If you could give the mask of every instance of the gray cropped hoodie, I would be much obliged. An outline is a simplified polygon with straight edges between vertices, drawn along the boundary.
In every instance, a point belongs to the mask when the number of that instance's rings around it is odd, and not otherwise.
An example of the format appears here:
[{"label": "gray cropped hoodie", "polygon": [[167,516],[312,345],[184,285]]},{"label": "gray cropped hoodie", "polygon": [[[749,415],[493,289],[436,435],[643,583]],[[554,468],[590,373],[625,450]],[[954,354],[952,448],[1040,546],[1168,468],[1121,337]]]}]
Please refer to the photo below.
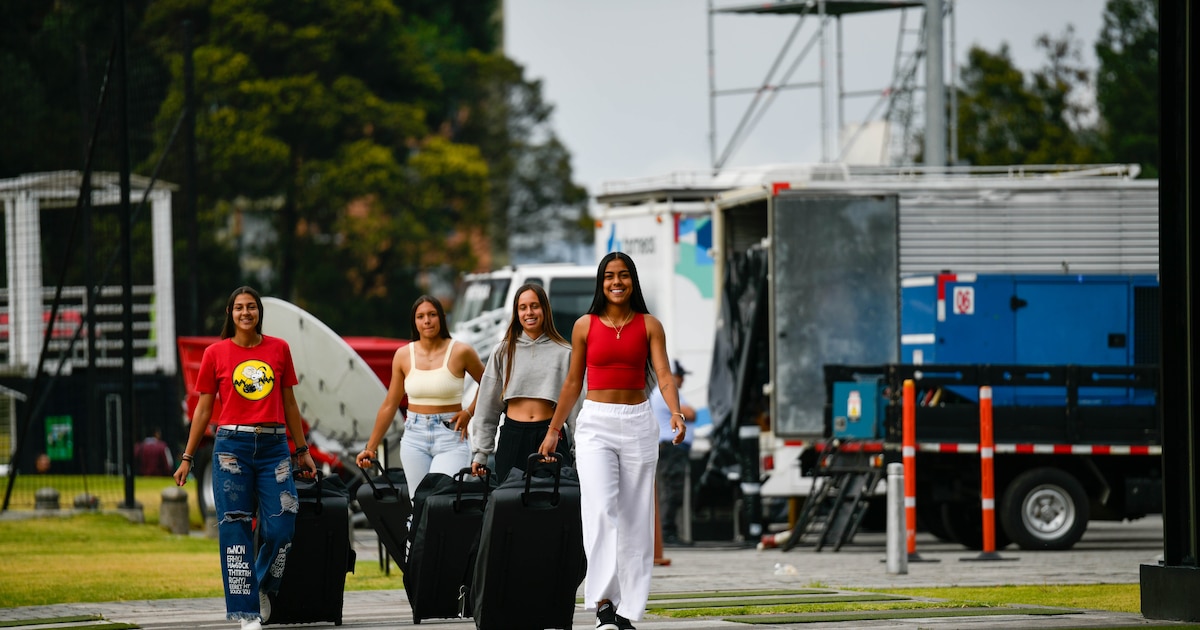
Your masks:
[{"label": "gray cropped hoodie", "polygon": [[[500,342],[493,350],[486,365],[469,431],[474,463],[484,465],[495,449],[500,416],[509,400],[516,398],[534,398],[547,400],[556,403],[569,369],[571,346],[560,344],[544,334],[532,340],[522,331],[514,349],[514,365],[507,388],[503,382],[505,376],[504,341]],[[566,428],[569,436],[573,435],[574,419],[580,407],[578,403],[567,418]]]}]

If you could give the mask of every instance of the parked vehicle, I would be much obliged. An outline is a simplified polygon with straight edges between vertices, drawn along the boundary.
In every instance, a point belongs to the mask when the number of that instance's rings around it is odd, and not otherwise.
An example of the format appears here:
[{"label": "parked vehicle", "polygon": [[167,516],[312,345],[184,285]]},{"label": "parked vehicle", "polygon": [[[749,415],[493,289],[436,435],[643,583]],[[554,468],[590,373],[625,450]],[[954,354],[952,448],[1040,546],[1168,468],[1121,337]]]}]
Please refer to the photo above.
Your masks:
[{"label": "parked vehicle", "polygon": [[668,357],[679,362],[689,371],[682,393],[697,413],[694,431],[700,440],[692,445],[698,453],[707,450],[701,435],[710,422],[708,408],[709,371],[712,359],[712,343],[716,317],[711,203],[719,189],[708,187],[673,187],[649,180],[636,189],[619,188],[599,196],[592,212],[596,226],[594,238],[596,261],[612,251],[623,251],[634,259],[648,308],[663,324],[666,335]]},{"label": "parked vehicle", "polygon": [[[744,506],[741,535],[758,537],[766,519],[761,499],[802,500],[812,487],[811,467],[818,447],[833,436],[826,366],[873,366],[880,374],[905,373],[902,367],[951,360],[959,365],[1047,363],[1065,375],[1068,365],[1096,365],[1127,373],[1100,390],[1129,391],[1136,415],[1111,417],[1115,432],[1137,433],[1156,403],[1146,396],[1156,376],[1139,370],[1144,357],[1131,354],[1137,346],[1131,322],[1125,332],[1124,363],[1114,363],[1087,354],[1035,361],[1037,354],[999,355],[994,337],[962,337],[953,348],[914,341],[917,302],[902,302],[902,294],[921,289],[915,285],[950,270],[986,279],[992,274],[1053,276],[1063,283],[1081,276],[1152,276],[1122,280],[1131,292],[1121,317],[1130,316],[1137,304],[1156,304],[1157,242],[1157,181],[1136,180],[1137,168],[1110,166],[1008,169],[874,169],[814,170],[811,175],[726,191],[717,196],[713,216],[720,306],[709,400],[714,426],[714,450],[704,482],[734,478]],[[1105,491],[1095,470],[1128,465],[1077,457],[1076,470],[1093,470],[1083,484],[1089,500],[1107,498],[1079,519],[1135,516],[1153,511],[1153,506],[1119,507]],[[950,500],[928,494],[936,488],[924,484],[917,497],[917,505],[964,507],[971,490],[967,475],[941,469],[925,478],[956,476],[963,488]],[[936,383],[964,399],[985,371],[967,370],[962,384]],[[1048,311],[1029,305],[1014,321],[1037,331]],[[1065,548],[1073,544],[1072,534],[1044,536],[1029,546]],[[1090,438],[1078,434],[1043,443],[1081,451]],[[1128,445],[1151,456],[1157,452],[1152,434]],[[1139,474],[1125,477],[1133,494],[1153,493],[1153,486],[1142,486]],[[1049,395],[1100,385],[1061,381]],[[1094,414],[1089,391],[1080,391],[1079,413]],[[878,442],[887,454],[900,447],[886,432]],[[928,318],[937,315],[937,300],[922,303]],[[880,401],[872,391],[860,392],[864,403]],[[1121,344],[1120,337],[1105,337],[1098,345]],[[1094,441],[1095,445],[1116,447],[1121,441]],[[1126,492],[1108,479],[1109,493]],[[1001,475],[1011,486],[1021,474]],[[1007,488],[995,489],[1001,505]],[[1139,327],[1154,317],[1142,312]],[[971,523],[955,523],[964,532]]]},{"label": "parked vehicle", "polygon": [[561,263],[511,266],[489,272],[468,274],[464,275],[450,315],[452,336],[456,339],[470,344],[485,364],[496,344],[503,338],[510,319],[513,300],[518,287],[530,283],[541,285],[546,290],[554,317],[554,325],[564,337],[569,338],[574,321],[588,310],[595,288],[595,266]]}]

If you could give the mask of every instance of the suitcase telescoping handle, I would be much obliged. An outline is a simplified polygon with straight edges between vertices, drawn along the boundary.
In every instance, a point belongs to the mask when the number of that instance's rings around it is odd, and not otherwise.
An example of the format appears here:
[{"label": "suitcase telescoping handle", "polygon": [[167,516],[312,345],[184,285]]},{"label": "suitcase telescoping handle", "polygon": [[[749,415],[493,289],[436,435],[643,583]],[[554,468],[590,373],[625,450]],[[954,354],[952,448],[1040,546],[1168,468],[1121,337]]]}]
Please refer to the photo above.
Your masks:
[{"label": "suitcase telescoping handle", "polygon": [[378,473],[378,477],[383,479],[388,487],[384,488],[377,486],[371,475],[367,471],[363,471],[363,475],[372,489],[373,495],[377,501],[384,498],[385,493],[389,493],[395,497],[399,497],[400,492],[382,466],[378,459],[372,458],[369,460],[373,467]]},{"label": "suitcase telescoping handle", "polygon": [[306,475],[308,471],[298,470],[293,470],[293,478],[295,482],[312,484],[315,489],[316,505],[316,510],[319,514],[323,509],[323,502],[322,481],[325,474],[319,469],[312,471],[312,477]]},{"label": "suitcase telescoping handle", "polygon": [[[562,455],[556,452],[544,457],[536,451],[528,456],[527,461],[525,479],[525,491],[522,495],[522,504],[528,506],[530,495],[550,495],[550,504],[556,506],[559,500],[559,491],[561,479],[562,463]],[[532,491],[531,484],[535,470],[541,468],[552,468],[554,483],[553,490],[549,492],[543,491]],[[544,460],[548,459],[553,460],[553,464]]]},{"label": "suitcase telescoping handle", "polygon": [[[464,487],[473,475],[472,467],[468,466],[461,469],[452,476],[455,483],[456,495],[454,506],[456,512],[461,511],[465,504],[462,496]],[[478,502],[480,511],[483,511],[489,497],[491,489],[491,469],[484,467],[485,474],[482,478],[483,495],[481,499],[468,498],[466,502]]]}]

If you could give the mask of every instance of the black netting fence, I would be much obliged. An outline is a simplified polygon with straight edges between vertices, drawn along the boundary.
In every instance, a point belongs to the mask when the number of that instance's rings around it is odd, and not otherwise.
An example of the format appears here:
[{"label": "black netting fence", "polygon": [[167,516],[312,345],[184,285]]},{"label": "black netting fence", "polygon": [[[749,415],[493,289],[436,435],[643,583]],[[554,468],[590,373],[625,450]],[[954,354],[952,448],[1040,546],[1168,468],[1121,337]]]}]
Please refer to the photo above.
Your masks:
[{"label": "black netting fence", "polygon": [[173,457],[186,439],[175,347],[175,292],[173,286],[173,224],[182,160],[179,114],[161,114],[172,79],[164,56],[138,37],[139,2],[12,3],[0,21],[0,179],[0,239],[6,271],[0,278],[0,477],[6,510],[34,509],[41,489],[53,487],[65,509],[84,496],[83,505],[111,508],[123,504],[143,465],[143,453],[163,451],[146,439],[157,434]]}]

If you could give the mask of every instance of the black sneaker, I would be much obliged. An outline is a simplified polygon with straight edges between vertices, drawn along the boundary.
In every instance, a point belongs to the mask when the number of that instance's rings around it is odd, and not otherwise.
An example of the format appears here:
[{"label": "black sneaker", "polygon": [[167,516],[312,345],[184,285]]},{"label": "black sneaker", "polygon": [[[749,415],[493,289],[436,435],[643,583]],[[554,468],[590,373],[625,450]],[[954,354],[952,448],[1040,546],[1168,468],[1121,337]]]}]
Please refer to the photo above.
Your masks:
[{"label": "black sneaker", "polygon": [[636,630],[635,626],[633,626],[630,620],[620,615],[616,615],[616,621],[618,625],[619,630]]},{"label": "black sneaker", "polygon": [[611,602],[606,601],[598,607],[597,612],[596,630],[622,630],[618,623],[619,618],[616,614],[615,608]]}]

